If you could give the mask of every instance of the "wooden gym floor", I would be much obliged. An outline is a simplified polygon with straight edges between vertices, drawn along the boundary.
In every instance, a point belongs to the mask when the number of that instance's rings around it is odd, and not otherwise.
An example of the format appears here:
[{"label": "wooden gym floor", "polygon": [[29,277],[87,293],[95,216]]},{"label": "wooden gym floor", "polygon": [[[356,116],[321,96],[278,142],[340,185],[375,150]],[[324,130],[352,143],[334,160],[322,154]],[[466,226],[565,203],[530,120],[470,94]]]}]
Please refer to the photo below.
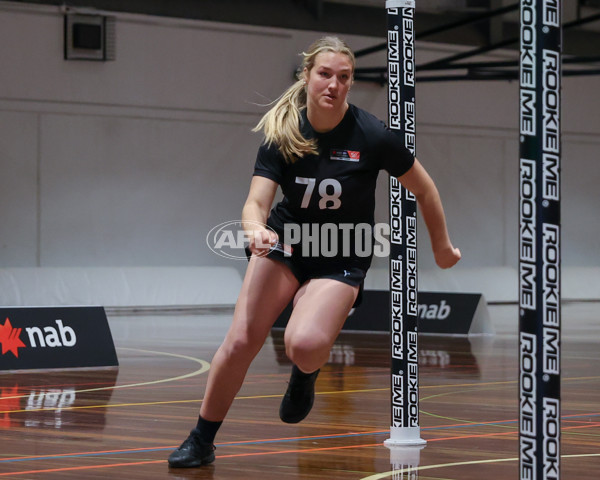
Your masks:
[{"label": "wooden gym floor", "polygon": [[[489,307],[498,334],[492,337],[464,339],[420,336],[420,423],[426,447],[403,453],[420,461],[410,472],[390,464],[390,452],[382,443],[388,436],[390,411],[388,335],[342,333],[318,379],[315,406],[308,418],[298,425],[284,425],[278,418],[278,408],[291,368],[284,354],[281,332],[273,332],[251,368],[247,380],[217,438],[216,462],[211,466],[187,470],[168,468],[166,458],[195,424],[210,361],[229,324],[231,313],[169,314],[138,316],[108,315],[120,362],[119,370],[104,370],[0,374],[0,480],[9,479],[228,479],[338,479],[505,480],[518,479],[517,421],[517,310],[514,305]],[[563,304],[562,391],[562,479],[597,480],[600,476],[600,303]]]}]

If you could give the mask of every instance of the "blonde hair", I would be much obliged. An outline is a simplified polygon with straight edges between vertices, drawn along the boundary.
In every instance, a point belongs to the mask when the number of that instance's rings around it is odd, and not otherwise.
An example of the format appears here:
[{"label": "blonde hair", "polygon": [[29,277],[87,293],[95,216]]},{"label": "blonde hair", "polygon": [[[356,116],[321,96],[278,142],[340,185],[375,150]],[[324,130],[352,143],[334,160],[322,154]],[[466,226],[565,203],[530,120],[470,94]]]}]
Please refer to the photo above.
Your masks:
[{"label": "blonde hair", "polygon": [[297,75],[298,80],[279,97],[253,130],[256,132],[262,130],[265,138],[264,143],[268,145],[276,144],[287,163],[293,163],[297,158],[318,153],[315,139],[305,139],[300,130],[301,109],[306,108],[307,99],[304,76],[304,70],[310,73],[315,64],[317,55],[324,52],[331,52],[344,54],[348,56],[351,62],[353,71],[355,66],[355,58],[353,53],[346,43],[337,37],[327,36],[318,40],[311,45],[307,52],[303,52],[303,61]]}]

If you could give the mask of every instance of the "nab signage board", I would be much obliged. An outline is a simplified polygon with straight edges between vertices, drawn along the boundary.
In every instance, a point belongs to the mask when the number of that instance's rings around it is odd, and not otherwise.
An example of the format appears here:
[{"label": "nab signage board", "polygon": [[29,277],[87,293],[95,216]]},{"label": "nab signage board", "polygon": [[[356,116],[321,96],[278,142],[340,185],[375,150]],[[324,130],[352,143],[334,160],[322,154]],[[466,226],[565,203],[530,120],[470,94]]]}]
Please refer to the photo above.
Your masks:
[{"label": "nab signage board", "polygon": [[[418,332],[424,334],[447,335],[461,335],[490,334],[494,333],[489,314],[486,301],[482,294],[441,292],[420,292],[418,294],[418,307],[417,312]],[[364,290],[361,306],[352,310],[343,327],[343,331],[357,331],[390,332],[390,291],[378,290]],[[274,328],[285,328],[292,311],[291,303],[283,312],[275,323]]]},{"label": "nab signage board", "polygon": [[103,307],[9,307],[0,309],[0,371],[9,370],[103,367],[118,366],[118,360],[105,312]]},{"label": "nab signage board", "polygon": [[419,333],[430,334],[455,335],[484,334],[494,334],[487,308],[487,304],[483,295],[471,293],[427,292],[419,292],[418,319]]}]

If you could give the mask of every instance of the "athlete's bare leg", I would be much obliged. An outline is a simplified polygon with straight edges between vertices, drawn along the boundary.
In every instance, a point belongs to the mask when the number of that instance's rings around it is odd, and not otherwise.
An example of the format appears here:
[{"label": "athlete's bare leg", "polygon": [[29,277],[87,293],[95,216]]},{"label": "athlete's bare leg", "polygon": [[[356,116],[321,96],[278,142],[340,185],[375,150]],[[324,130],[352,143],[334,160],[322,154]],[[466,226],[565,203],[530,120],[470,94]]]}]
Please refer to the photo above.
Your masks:
[{"label": "athlete's bare leg", "polygon": [[203,418],[210,421],[223,421],[236,395],[241,387],[249,366],[254,358],[260,350],[276,319],[293,298],[299,287],[298,281],[287,267],[280,262],[267,258],[253,256],[250,260],[239,297],[235,309],[232,324],[223,343],[217,351],[212,361],[205,394],[200,413]]},{"label": "athlete's bare leg", "polygon": [[295,305],[284,335],[286,354],[301,371],[308,373],[315,371],[325,364],[329,357],[330,351],[355,301],[359,290],[359,286],[352,286],[337,280],[322,278],[308,280],[297,292],[294,299]]}]

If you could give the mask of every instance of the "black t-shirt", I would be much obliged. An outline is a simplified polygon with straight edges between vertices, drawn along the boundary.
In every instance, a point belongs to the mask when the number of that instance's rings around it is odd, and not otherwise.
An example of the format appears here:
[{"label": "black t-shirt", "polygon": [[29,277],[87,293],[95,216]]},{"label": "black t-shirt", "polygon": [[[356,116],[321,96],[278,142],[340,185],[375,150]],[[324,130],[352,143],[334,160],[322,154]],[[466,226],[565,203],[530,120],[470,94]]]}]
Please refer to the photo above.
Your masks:
[{"label": "black t-shirt", "polygon": [[[351,104],[341,122],[331,131],[324,133],[315,132],[308,120],[304,108],[301,118],[301,131],[304,138],[316,138],[319,154],[299,158],[293,163],[287,163],[276,145],[262,145],[259,149],[253,174],[271,179],[281,186],[284,197],[271,211],[268,223],[283,239],[285,223],[302,225],[345,224],[374,224],[375,192],[378,173],[382,168],[396,178],[407,172],[414,164],[414,157],[404,145],[399,135],[391,131],[377,117]],[[369,268],[370,258],[357,257],[352,254],[343,256],[350,257],[350,263]],[[343,255],[339,254],[325,261],[340,260]]]}]

